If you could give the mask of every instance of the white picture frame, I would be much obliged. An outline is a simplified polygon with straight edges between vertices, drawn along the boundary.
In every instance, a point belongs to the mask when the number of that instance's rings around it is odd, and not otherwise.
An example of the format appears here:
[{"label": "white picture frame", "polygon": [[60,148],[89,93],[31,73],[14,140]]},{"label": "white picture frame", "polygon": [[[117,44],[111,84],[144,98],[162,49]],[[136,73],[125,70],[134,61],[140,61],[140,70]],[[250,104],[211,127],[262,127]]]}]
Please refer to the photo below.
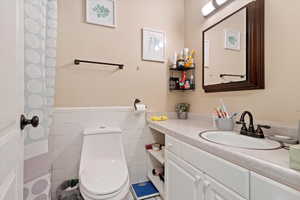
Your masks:
[{"label": "white picture frame", "polygon": [[117,25],[116,20],[116,0],[86,0],[86,22],[90,24],[100,25],[103,26],[107,27],[116,28]]},{"label": "white picture frame", "polygon": [[239,51],[241,50],[241,35],[240,31],[232,30],[227,30],[223,31],[225,32],[225,49]]},{"label": "white picture frame", "polygon": [[166,33],[162,31],[147,28],[143,28],[142,31],[142,60],[147,61],[157,62],[161,62],[164,63],[166,59]]}]

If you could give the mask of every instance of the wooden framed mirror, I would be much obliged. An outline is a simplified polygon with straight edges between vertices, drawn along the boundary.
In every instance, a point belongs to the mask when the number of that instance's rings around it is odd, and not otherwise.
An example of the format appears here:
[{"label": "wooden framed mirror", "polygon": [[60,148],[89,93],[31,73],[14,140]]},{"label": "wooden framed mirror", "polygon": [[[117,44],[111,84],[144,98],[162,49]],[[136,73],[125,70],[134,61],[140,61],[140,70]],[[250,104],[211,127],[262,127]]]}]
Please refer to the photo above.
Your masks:
[{"label": "wooden framed mirror", "polygon": [[265,89],[264,56],[264,0],[257,0],[250,3],[211,26],[203,31],[203,81],[202,85],[205,92],[216,92],[235,91],[246,90]]}]

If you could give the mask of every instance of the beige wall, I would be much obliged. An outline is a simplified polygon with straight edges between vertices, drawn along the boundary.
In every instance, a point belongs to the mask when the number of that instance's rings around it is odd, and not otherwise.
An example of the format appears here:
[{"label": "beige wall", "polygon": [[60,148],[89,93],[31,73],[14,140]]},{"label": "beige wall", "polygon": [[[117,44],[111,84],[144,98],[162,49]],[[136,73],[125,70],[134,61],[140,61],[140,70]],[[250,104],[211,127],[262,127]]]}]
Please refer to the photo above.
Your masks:
[{"label": "beige wall", "polygon": [[[168,74],[166,64],[147,62],[141,61],[141,27],[149,27],[166,31],[168,44],[167,55],[173,55],[174,51],[182,48],[185,40],[185,46],[197,50],[197,63],[202,63],[201,53],[202,49],[202,25],[211,22],[203,18],[200,11],[206,0],[185,0],[185,6],[183,0],[118,0],[118,29],[111,29],[84,23],[84,0],[60,0],[59,5],[59,27],[58,58],[56,106],[111,106],[130,105],[135,97],[141,98],[150,106],[150,110],[157,111],[172,110],[175,103],[183,100],[192,103],[192,112],[210,113],[218,104],[219,98],[223,98],[231,110],[236,111],[250,110],[254,112],[257,119],[277,121],[289,123],[294,125],[300,118],[300,86],[299,82],[300,66],[299,52],[300,52],[299,22],[300,14],[298,10],[300,6],[300,0],[290,0],[288,5],[283,0],[266,0],[266,90],[206,94],[201,87],[201,68],[197,69],[197,88],[196,92],[169,94],[168,89]],[[109,70],[104,70],[100,67],[84,65],[76,67],[72,64],[73,59],[78,58],[126,63],[125,70],[116,72]],[[184,25],[186,32],[182,32]],[[136,70],[139,65],[140,70]]]},{"label": "beige wall", "polygon": [[[117,28],[115,29],[88,24],[84,22],[84,4],[85,0],[59,0],[59,23],[58,46],[58,66],[56,84],[56,99],[55,103],[57,107],[68,106],[121,106],[132,105],[134,98],[140,98],[149,106],[151,111],[158,111],[173,110],[175,104],[181,96],[174,93],[169,93],[168,88],[168,75],[167,64],[151,62],[145,62],[141,60],[141,29],[144,27],[165,31],[167,35],[167,56],[173,55],[174,51],[183,48],[184,44],[184,0],[117,0]],[[105,69],[100,66],[82,65],[79,67],[72,65],[74,58],[86,59],[121,63],[125,63],[125,69],[120,71],[114,71],[109,68]]]},{"label": "beige wall", "polygon": [[[219,98],[223,98],[231,110],[237,111],[250,110],[254,112],[256,119],[277,121],[295,125],[300,118],[300,61],[299,57],[300,47],[300,39],[299,35],[300,29],[300,14],[299,9],[300,5],[300,1],[296,0],[285,1],[279,0],[266,0],[266,31],[265,35],[266,55],[266,89],[264,90],[233,92],[209,94],[204,93],[201,87],[201,69],[199,68],[197,72],[197,82],[198,88],[196,92],[185,94],[185,101],[192,103],[192,112],[201,112],[210,113],[218,103]],[[201,15],[200,11],[206,0],[186,0],[185,5],[185,20],[186,24],[185,41],[185,46],[197,50],[197,62],[202,64],[202,59],[199,52],[202,52],[201,40],[202,42],[201,25],[206,21]]]}]

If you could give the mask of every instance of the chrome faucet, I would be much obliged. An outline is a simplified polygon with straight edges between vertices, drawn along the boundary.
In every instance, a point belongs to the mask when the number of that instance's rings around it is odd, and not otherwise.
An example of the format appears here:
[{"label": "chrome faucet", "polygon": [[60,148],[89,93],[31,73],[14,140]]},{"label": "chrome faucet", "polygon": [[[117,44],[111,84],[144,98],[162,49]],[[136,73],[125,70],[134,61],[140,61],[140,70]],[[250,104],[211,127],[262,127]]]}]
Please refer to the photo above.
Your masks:
[{"label": "chrome faucet", "polygon": [[[262,128],[269,129],[272,127],[265,125],[257,125],[257,129],[255,130],[254,126],[254,122],[252,113],[248,111],[246,111],[242,113],[240,120],[240,121],[235,122],[238,124],[241,124],[242,126],[240,133],[242,135],[244,135],[257,138],[265,138]],[[247,129],[247,123],[246,125],[245,118],[247,114],[249,117],[249,126]]]}]

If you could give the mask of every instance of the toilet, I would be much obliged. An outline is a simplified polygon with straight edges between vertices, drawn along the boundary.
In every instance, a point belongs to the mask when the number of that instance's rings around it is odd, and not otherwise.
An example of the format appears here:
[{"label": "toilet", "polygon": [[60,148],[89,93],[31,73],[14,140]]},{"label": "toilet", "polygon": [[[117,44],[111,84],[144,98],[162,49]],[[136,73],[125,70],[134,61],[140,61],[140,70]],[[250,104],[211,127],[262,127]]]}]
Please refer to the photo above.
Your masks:
[{"label": "toilet", "polygon": [[128,195],[130,183],[129,180],[129,175],[124,152],[122,136],[122,132],[120,128],[99,127],[101,128],[87,129],[84,132],[83,142],[79,173],[79,178],[80,182],[79,186],[82,197],[86,200],[122,200]]}]

